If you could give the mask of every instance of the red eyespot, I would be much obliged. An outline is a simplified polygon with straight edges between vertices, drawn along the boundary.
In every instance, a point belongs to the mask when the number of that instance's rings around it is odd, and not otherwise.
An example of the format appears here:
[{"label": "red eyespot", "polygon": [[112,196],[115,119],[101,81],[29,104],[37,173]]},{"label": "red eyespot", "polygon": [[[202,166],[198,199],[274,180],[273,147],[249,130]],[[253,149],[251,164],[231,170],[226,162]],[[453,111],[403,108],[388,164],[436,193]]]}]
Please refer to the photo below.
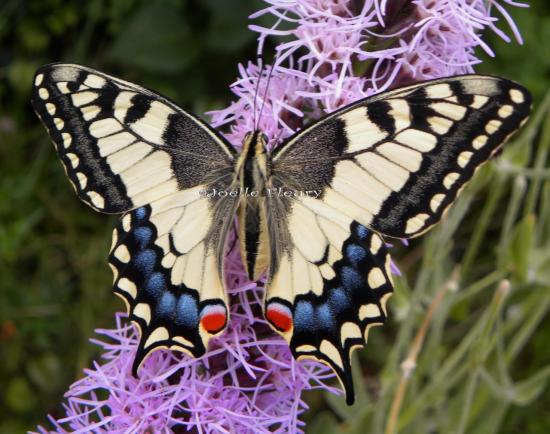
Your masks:
[{"label": "red eyespot", "polygon": [[208,332],[212,334],[217,333],[222,330],[225,326],[227,319],[225,308],[221,306],[210,305],[205,307],[202,312],[201,317],[201,323],[204,329]]},{"label": "red eyespot", "polygon": [[291,329],[292,325],[292,317],[291,312],[289,308],[282,304],[277,302],[274,302],[269,304],[266,310],[266,317],[269,322],[278,330],[283,332],[287,332]]}]

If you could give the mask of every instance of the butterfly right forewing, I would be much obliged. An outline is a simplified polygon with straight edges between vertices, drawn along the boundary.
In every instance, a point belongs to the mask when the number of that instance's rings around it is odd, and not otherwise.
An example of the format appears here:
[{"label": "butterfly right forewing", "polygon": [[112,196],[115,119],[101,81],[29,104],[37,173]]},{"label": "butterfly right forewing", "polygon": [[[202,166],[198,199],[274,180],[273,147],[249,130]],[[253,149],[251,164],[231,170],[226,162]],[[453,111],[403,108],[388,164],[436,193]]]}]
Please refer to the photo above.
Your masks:
[{"label": "butterfly right forewing", "polygon": [[295,356],[314,357],[331,366],[345,387],[348,403],[354,402],[349,358],[352,350],[366,343],[369,327],[385,322],[386,314],[385,304],[392,291],[390,260],[382,236],[409,238],[419,235],[436,223],[480,165],[487,161],[526,119],[530,110],[530,96],[524,88],[512,82],[494,77],[470,75],[449,78],[422,83],[367,98],[335,112],[300,132],[273,152],[271,188],[289,188],[303,192],[317,191],[319,196],[301,195],[290,201],[275,198],[270,201],[268,211],[271,249],[273,256],[267,287],[265,313],[272,326],[286,338]]},{"label": "butterfly right forewing", "polygon": [[478,167],[490,158],[526,119],[530,111],[531,97],[523,87],[508,80],[489,76],[467,75],[421,83],[365,99],[334,113],[298,134],[274,152],[273,173],[277,176],[286,176],[288,183],[310,189],[321,188],[324,202],[337,209],[342,209],[355,219],[381,233],[395,238],[409,238],[420,234],[437,222]]}]

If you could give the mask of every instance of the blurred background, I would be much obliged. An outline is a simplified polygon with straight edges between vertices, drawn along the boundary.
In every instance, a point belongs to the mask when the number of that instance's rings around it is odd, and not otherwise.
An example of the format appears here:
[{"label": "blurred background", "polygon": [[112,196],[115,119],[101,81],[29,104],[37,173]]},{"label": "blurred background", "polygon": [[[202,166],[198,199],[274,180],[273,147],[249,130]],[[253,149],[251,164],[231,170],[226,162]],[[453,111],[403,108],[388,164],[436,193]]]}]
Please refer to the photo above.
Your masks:
[{"label": "blurred background", "polygon": [[[248,15],[264,6],[259,0],[110,0],[0,0],[0,434],[20,433],[46,421],[46,414],[62,417],[63,393],[99,355],[98,348],[89,342],[95,328],[114,326],[113,314],[124,306],[110,291],[111,274],[106,261],[114,219],[93,212],[76,198],[42,126],[32,111],[29,103],[32,75],[40,65],[56,61],[81,63],[154,89],[196,113],[224,107],[232,100],[228,86],[237,77],[237,64],[255,58],[255,35],[247,29]],[[305,415],[309,432],[381,432],[399,389],[399,365],[408,352],[431,304],[434,308],[416,371],[404,392],[397,432],[424,433],[550,433],[550,397],[546,386],[550,377],[550,271],[550,170],[547,159],[550,148],[550,102],[544,99],[550,83],[550,4],[545,0],[532,0],[530,9],[512,9],[512,14],[525,39],[525,45],[508,44],[492,35],[486,39],[498,55],[494,60],[479,53],[485,62],[476,70],[515,79],[533,91],[537,113],[523,133],[510,144],[501,159],[482,170],[443,224],[406,248],[395,248],[395,259],[405,275],[398,279],[389,326],[371,333],[368,349],[360,353],[358,404],[348,409],[341,399],[314,392],[306,395],[311,408]]]}]

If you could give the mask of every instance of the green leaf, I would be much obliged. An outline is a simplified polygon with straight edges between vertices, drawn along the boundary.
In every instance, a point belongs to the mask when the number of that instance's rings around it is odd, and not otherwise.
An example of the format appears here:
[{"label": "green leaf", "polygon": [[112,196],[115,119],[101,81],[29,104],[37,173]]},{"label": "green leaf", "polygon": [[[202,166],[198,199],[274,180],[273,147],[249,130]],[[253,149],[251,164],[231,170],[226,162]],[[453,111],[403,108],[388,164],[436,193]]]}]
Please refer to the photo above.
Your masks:
[{"label": "green leaf", "polygon": [[26,379],[18,376],[10,380],[7,386],[6,394],[5,398],[7,406],[12,410],[19,413],[24,413],[30,410],[34,407],[36,402],[34,393]]},{"label": "green leaf", "polygon": [[55,354],[50,352],[29,360],[28,369],[29,376],[32,382],[38,386],[41,390],[51,392],[55,391],[54,387],[58,382],[62,381],[62,366],[58,356]]},{"label": "green leaf", "polygon": [[508,249],[509,266],[517,279],[521,282],[527,282],[529,275],[530,263],[529,258],[531,250],[533,246],[535,221],[535,215],[527,215],[514,229]]},{"label": "green leaf", "polygon": [[31,52],[39,52],[45,49],[49,42],[50,37],[36,22],[28,20],[24,20],[21,24],[18,29],[18,36],[21,43],[25,49]]},{"label": "green leaf", "polygon": [[255,34],[248,29],[248,16],[255,11],[261,8],[261,4],[257,1],[243,0],[225,0],[221,6],[219,0],[205,0],[204,3],[209,8],[212,15],[209,27],[207,33],[206,43],[215,50],[236,50],[241,48],[255,37]]},{"label": "green leaf", "polygon": [[107,55],[110,61],[127,66],[135,67],[152,72],[173,74],[181,71],[193,62],[199,50],[197,43],[192,34],[187,23],[183,18],[179,9],[169,6],[163,6],[155,4],[150,4],[139,9],[128,21]]},{"label": "green leaf", "polygon": [[523,381],[516,384],[513,393],[513,401],[519,405],[527,405],[531,403],[541,395],[543,391],[547,388],[550,377],[550,366],[546,366],[531,377]]},{"label": "green leaf", "polygon": [[323,411],[316,416],[312,421],[308,427],[307,432],[309,434],[317,434],[334,433],[338,431],[338,424],[336,419],[334,415],[327,411]]},{"label": "green leaf", "polygon": [[14,90],[20,95],[26,98],[30,93],[32,78],[36,69],[36,64],[25,60],[16,60],[7,66],[7,77],[12,88]]}]

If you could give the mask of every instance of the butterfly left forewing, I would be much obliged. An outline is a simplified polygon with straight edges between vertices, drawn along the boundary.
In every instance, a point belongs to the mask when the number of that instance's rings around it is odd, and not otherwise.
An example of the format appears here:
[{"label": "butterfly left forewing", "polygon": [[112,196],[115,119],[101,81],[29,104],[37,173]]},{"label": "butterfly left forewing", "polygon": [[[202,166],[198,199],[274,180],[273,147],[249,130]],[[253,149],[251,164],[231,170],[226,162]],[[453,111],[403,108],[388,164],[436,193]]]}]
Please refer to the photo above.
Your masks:
[{"label": "butterfly left forewing", "polygon": [[162,96],[140,86],[83,66],[71,64],[50,64],[39,69],[36,73],[31,101],[34,109],[47,129],[68,176],[79,198],[96,210],[107,213],[122,213],[182,190],[193,187],[231,167],[234,152],[227,142],[207,125]]},{"label": "butterfly left forewing", "polygon": [[197,357],[203,354],[210,338],[223,330],[228,320],[227,297],[224,290],[223,267],[224,242],[237,204],[234,198],[215,200],[201,193],[209,189],[228,190],[233,180],[233,151],[226,141],[207,125],[160,95],[137,85],[86,67],[72,64],[51,64],[40,68],[36,73],[32,97],[33,107],[46,127],[78,196],[86,203],[101,212],[124,214],[113,234],[113,242],[109,262],[115,275],[113,289],[126,303],[130,317],[139,327],[141,335],[133,368],[135,374],[146,356],[156,349],[166,347],[183,351]]},{"label": "butterfly left forewing", "polygon": [[216,201],[201,195],[202,185],[173,197],[161,199],[136,209],[124,215],[113,233],[113,241],[109,262],[114,274],[113,291],[125,300],[130,317],[139,327],[140,339],[133,366],[134,376],[145,358],[156,349],[168,348],[185,352],[195,357],[204,354],[209,340],[224,329],[229,320],[223,270],[225,242],[232,220],[225,217],[235,213],[237,202],[234,198],[226,198]]}]

